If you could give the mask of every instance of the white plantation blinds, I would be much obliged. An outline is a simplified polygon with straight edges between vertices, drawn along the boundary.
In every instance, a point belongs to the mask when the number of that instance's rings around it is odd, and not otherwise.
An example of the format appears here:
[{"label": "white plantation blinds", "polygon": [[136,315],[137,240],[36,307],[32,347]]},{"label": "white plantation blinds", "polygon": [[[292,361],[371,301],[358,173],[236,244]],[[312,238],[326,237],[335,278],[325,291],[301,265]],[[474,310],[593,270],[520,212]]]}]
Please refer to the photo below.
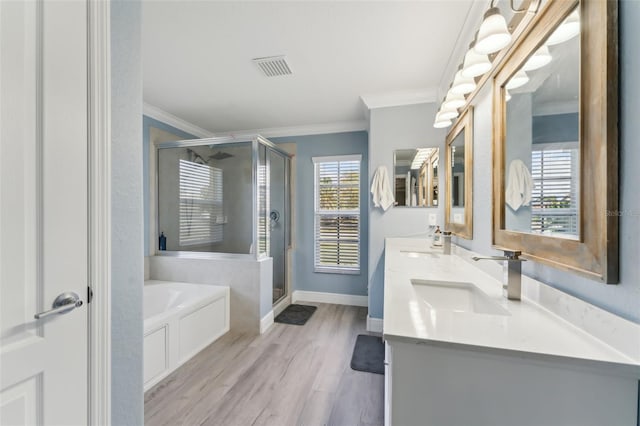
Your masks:
[{"label": "white plantation blinds", "polygon": [[[270,177],[266,165],[259,165],[257,177],[258,189],[258,253],[270,256],[270,244],[269,213],[270,209],[269,205],[270,195]],[[260,161],[264,161],[262,157]]]},{"label": "white plantation blinds", "polygon": [[360,174],[361,156],[356,156],[322,157],[314,157],[315,170],[315,254],[314,264],[316,272],[360,273]]},{"label": "white plantation blinds", "polygon": [[534,188],[532,192],[532,217],[531,226],[533,232],[549,234],[563,234],[569,236],[577,236],[579,231],[578,226],[578,207],[579,199],[577,183],[579,182],[578,149],[566,147],[559,149],[552,148],[536,150],[535,144],[532,154],[532,167],[531,171],[534,184]]},{"label": "white plantation blinds", "polygon": [[179,213],[179,239],[180,245],[192,245],[219,242],[223,240],[223,225],[224,221],[223,210],[223,181],[222,170],[206,165],[180,159],[179,164],[179,198],[180,202]]}]

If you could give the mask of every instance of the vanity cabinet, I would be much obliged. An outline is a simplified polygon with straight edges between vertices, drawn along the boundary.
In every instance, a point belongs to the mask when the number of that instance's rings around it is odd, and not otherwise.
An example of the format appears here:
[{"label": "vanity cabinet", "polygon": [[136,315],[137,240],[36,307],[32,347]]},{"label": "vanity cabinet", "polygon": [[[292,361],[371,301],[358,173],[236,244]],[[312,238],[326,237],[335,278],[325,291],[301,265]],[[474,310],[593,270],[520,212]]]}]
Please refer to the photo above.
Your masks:
[{"label": "vanity cabinet", "polygon": [[640,326],[527,277],[522,276],[523,296],[521,301],[508,301],[502,294],[502,283],[494,277],[499,274],[500,265],[496,263],[497,271],[480,270],[469,258],[475,254],[455,246],[452,255],[445,255],[424,239],[388,238],[385,243],[384,313],[383,334],[385,341],[385,424],[397,426],[502,426],[603,426],[636,426],[638,422],[638,398],[640,369]]},{"label": "vanity cabinet", "polygon": [[510,426],[571,425],[592,426],[613,425],[637,425],[637,401],[638,383],[636,379],[616,375],[613,368],[611,372],[585,367],[573,366],[568,361],[537,359],[518,353],[502,353],[441,344],[426,344],[386,339],[387,354],[393,353],[385,370],[389,372],[385,379],[385,425],[406,426],[456,426],[463,425]]}]

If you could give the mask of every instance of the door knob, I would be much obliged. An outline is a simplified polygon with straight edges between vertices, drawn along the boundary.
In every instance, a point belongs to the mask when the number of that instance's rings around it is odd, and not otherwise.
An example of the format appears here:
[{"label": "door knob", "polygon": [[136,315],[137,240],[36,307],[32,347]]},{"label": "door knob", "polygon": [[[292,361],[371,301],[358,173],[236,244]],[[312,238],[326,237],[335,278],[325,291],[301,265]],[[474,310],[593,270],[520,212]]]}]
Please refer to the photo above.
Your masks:
[{"label": "door knob", "polygon": [[69,312],[78,307],[82,306],[83,302],[80,299],[77,293],[73,292],[66,292],[59,295],[53,302],[52,309],[42,312],[35,314],[34,317],[36,319],[40,319],[55,314],[64,314]]}]

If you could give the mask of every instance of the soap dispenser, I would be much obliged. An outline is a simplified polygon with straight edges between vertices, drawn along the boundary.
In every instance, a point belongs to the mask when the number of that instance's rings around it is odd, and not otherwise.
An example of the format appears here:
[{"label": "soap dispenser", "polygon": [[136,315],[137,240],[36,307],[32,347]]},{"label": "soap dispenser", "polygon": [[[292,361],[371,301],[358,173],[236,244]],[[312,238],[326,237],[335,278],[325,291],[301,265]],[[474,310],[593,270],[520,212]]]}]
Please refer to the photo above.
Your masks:
[{"label": "soap dispenser", "polygon": [[166,245],[167,239],[163,232],[161,232],[161,234],[159,237],[159,250],[162,251],[166,251]]},{"label": "soap dispenser", "polygon": [[436,226],[436,230],[434,231],[433,240],[433,246],[439,247],[442,246],[442,233],[439,226]]}]

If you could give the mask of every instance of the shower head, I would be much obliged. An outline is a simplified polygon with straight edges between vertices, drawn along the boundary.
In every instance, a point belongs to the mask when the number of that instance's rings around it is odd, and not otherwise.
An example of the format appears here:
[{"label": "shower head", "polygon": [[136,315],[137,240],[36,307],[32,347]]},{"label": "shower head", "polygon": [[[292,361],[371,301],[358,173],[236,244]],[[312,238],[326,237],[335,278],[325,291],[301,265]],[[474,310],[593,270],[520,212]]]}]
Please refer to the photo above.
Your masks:
[{"label": "shower head", "polygon": [[200,155],[193,150],[188,148],[186,149],[187,153],[189,156],[189,161],[191,161],[200,164],[207,164],[208,162]]},{"label": "shower head", "polygon": [[221,160],[232,157],[234,156],[231,154],[220,151],[218,151],[218,152],[208,157],[210,159]]}]

